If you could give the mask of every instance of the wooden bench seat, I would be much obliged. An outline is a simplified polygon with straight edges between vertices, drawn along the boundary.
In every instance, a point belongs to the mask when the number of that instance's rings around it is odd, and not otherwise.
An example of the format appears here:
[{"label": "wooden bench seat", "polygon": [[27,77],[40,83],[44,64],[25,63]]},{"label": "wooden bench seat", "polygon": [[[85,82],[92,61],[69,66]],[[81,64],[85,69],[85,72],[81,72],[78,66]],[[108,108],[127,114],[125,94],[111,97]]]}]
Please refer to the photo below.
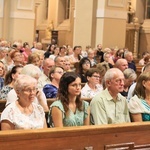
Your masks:
[{"label": "wooden bench seat", "polygon": [[150,148],[149,135],[150,137],[150,123],[148,122],[145,122],[141,123],[131,123],[123,124],[107,125],[91,126],[71,127],[57,128],[53,128],[33,130],[24,130],[4,131],[0,131],[0,149],[3,150],[131,150],[136,149],[149,150]]}]

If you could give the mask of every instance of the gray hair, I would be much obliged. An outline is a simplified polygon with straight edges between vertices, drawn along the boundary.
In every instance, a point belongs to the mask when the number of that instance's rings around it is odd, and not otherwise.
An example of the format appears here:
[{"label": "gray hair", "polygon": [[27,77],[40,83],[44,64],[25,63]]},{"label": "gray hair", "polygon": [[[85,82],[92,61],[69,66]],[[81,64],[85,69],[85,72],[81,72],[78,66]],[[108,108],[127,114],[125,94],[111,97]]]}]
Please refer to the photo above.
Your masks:
[{"label": "gray hair", "polygon": [[122,71],[121,71],[117,68],[112,68],[108,70],[107,71],[104,76],[104,82],[108,81],[114,78],[115,75],[119,73],[117,72],[121,72],[123,75]]},{"label": "gray hair", "polygon": [[32,64],[28,64],[24,66],[21,72],[21,74],[29,75],[30,76],[34,78],[39,78],[42,74],[41,70],[40,69],[40,68]]},{"label": "gray hair", "polygon": [[133,69],[129,68],[128,68],[123,71],[123,72],[125,79],[129,79],[136,80],[137,76],[137,75]]},{"label": "gray hair", "polygon": [[19,76],[16,80],[13,87],[15,88],[13,89],[17,92],[18,91],[22,91],[20,90],[26,89],[24,88],[31,85],[35,85],[36,88],[37,84],[37,80],[34,78],[28,75],[22,75],[24,74],[20,75]]}]

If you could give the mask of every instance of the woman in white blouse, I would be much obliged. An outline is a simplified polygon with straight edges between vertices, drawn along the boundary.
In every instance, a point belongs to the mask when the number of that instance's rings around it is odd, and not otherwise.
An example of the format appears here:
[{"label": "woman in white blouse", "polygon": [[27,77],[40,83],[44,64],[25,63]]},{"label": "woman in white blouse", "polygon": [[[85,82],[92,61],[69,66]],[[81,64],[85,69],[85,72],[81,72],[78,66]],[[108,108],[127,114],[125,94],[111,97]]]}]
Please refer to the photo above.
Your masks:
[{"label": "woman in white blouse", "polygon": [[17,94],[18,98],[19,99],[15,101],[8,105],[4,110],[1,115],[1,130],[6,130],[25,129],[32,129],[45,128],[47,127],[45,119],[45,114],[43,109],[42,106],[39,105],[33,102],[35,98],[38,91],[37,90],[37,80],[27,75],[20,75],[17,79],[14,84],[14,88]]},{"label": "woman in white blouse", "polygon": [[100,74],[98,69],[96,68],[90,68],[86,73],[86,77],[88,82],[84,84],[86,85],[82,88],[81,93],[81,97],[84,98],[93,98],[96,94],[102,90],[103,90],[103,88],[99,81],[100,79]]},{"label": "woman in white blouse", "polygon": [[130,114],[131,112],[132,121],[135,122],[150,121],[150,72],[145,72],[141,74],[138,79],[133,93],[134,96],[129,100],[129,105],[128,103]]}]

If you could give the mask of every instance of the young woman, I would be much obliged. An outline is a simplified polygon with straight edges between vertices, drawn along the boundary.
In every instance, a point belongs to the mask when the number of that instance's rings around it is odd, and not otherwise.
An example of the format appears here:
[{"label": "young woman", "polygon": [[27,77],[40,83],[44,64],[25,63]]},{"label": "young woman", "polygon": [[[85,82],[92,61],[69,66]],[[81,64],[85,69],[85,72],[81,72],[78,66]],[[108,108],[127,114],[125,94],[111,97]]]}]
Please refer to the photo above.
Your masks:
[{"label": "young woman", "polygon": [[18,77],[21,72],[21,71],[23,67],[22,65],[17,65],[15,66],[6,74],[4,82],[5,86],[1,89],[0,94],[0,99],[4,99],[5,100],[7,96],[7,95],[10,91],[11,89],[12,91],[13,87],[15,81]]},{"label": "young woman", "polygon": [[58,100],[53,103],[50,107],[50,114],[49,123],[51,127],[55,127],[72,126],[76,126],[89,125],[89,117],[90,115],[89,110],[89,106],[88,102],[86,102],[80,99],[81,87],[81,80],[79,76],[76,73],[72,72],[66,72],[61,78],[60,80],[58,94]]},{"label": "young woman", "polygon": [[146,121],[150,121],[150,74],[149,72],[145,72],[141,74],[138,79],[133,93],[134,96],[129,100],[129,105],[128,103],[130,114],[131,112],[131,117],[133,122],[139,122]]},{"label": "young woman", "polygon": [[89,59],[85,57],[86,58],[82,58],[79,63],[79,74],[81,78],[81,82],[84,83],[88,82],[87,81],[86,75],[85,75],[88,69],[89,70],[91,67],[91,63]]}]

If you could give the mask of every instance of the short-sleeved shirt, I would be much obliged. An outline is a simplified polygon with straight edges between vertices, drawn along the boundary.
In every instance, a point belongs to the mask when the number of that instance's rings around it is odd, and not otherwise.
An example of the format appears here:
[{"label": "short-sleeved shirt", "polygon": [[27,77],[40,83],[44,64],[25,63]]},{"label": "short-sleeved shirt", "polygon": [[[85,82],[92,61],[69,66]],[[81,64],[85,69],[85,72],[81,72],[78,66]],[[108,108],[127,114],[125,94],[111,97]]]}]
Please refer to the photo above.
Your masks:
[{"label": "short-sleeved shirt", "polygon": [[58,92],[58,88],[55,86],[51,84],[46,84],[43,89],[44,95],[45,93],[46,98],[56,98]]},{"label": "short-sleeved shirt", "polygon": [[66,115],[62,102],[60,100],[56,100],[58,101],[53,102],[51,106],[50,107],[50,114],[49,119],[50,127],[54,127],[52,119],[51,112],[53,107],[57,107],[62,112],[63,120],[62,119],[63,123],[63,126],[80,126],[84,125],[84,121],[88,116],[88,111],[89,103],[85,101],[82,101],[83,110],[81,111],[77,109],[76,108],[76,112],[75,113],[71,111],[73,110],[69,109],[69,116],[66,116]]},{"label": "short-sleeved shirt", "polygon": [[34,129],[43,128],[44,126],[45,118],[45,114],[43,109],[42,106],[38,105],[39,104],[32,103],[33,108],[33,112],[30,114],[29,115],[22,113],[16,104],[16,101],[15,101],[5,108],[1,115],[1,121],[3,120],[7,120],[11,122],[11,123],[15,125],[15,129]]},{"label": "short-sleeved shirt", "polygon": [[150,105],[143,99],[138,98],[137,95],[134,95],[130,100],[128,105],[129,109],[129,110],[132,114],[136,114],[140,113],[142,116],[142,120],[145,121],[150,121]]},{"label": "short-sleeved shirt", "polygon": [[128,110],[127,101],[125,97],[124,97],[119,93],[118,93],[116,102],[114,101],[107,88],[106,89],[98,93],[92,100],[90,104],[91,114],[91,123],[96,125],[103,124],[114,124],[121,123],[130,122],[129,112]]}]

